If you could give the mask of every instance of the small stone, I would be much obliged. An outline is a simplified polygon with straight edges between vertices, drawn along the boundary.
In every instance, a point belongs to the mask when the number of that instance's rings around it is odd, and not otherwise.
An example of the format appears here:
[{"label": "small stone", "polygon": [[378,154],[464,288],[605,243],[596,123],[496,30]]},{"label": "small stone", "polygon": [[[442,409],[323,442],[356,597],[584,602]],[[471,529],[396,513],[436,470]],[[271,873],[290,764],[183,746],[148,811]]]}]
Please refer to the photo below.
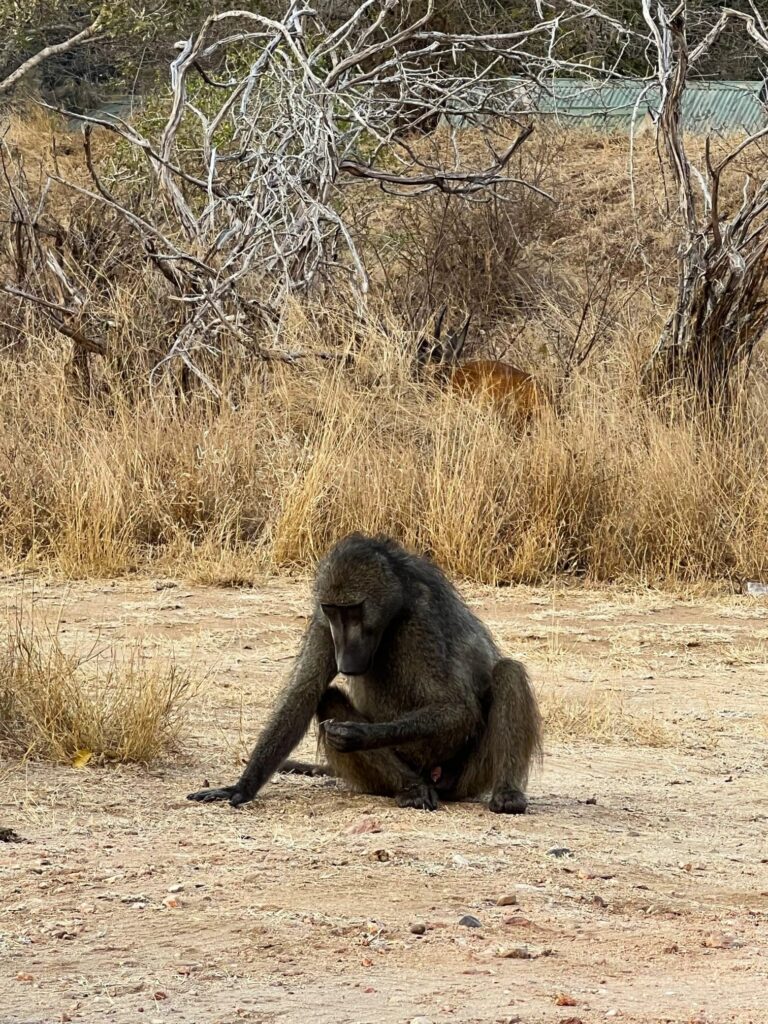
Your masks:
[{"label": "small stone", "polygon": [[516,894],[510,894],[499,897],[496,902],[496,906],[502,907],[516,905],[518,901]]},{"label": "small stone", "polygon": [[425,934],[426,930],[426,924],[421,921],[413,921],[409,926],[409,931],[413,934],[417,935],[421,935]]},{"label": "small stone", "polygon": [[561,858],[572,855],[572,851],[570,848],[562,846],[553,846],[546,851],[547,855],[557,858]]},{"label": "small stone", "polygon": [[471,928],[482,928],[482,924],[480,920],[473,915],[465,915],[460,918],[458,925]]},{"label": "small stone", "polygon": [[353,823],[345,830],[347,834],[358,835],[356,834],[377,833],[382,831],[381,825],[379,821],[372,817],[365,816]]},{"label": "small stone", "polygon": [[9,828],[0,828],[0,842],[13,843],[18,843],[22,842],[22,838],[13,830]]},{"label": "small stone", "polygon": [[596,797],[591,797],[586,799],[585,804],[588,805],[597,805],[597,801],[598,802]]},{"label": "small stone", "polygon": [[496,956],[500,958],[511,959],[533,959],[533,955],[528,946],[523,945],[508,947],[500,947],[496,952]]},{"label": "small stone", "polygon": [[176,894],[182,892],[184,888],[184,884],[178,883],[169,887],[167,891],[172,894]]},{"label": "small stone", "polygon": [[409,1022],[409,1024],[432,1024],[431,1019],[425,1016],[417,1016],[419,1017],[412,1018]]}]

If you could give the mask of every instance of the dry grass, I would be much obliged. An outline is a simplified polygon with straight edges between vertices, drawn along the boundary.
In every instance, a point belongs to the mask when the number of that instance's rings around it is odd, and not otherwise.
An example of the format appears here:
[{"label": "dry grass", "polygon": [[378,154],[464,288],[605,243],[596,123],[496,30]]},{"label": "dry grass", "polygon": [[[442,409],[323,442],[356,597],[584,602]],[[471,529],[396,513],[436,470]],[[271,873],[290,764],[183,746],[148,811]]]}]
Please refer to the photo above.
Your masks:
[{"label": "dry grass", "polygon": [[171,664],[151,665],[136,648],[119,658],[114,650],[95,648],[83,656],[66,653],[55,631],[41,636],[18,620],[9,630],[0,650],[0,742],[28,757],[39,757],[82,766],[93,758],[97,760],[149,763],[173,748],[186,703],[193,691],[190,675]]},{"label": "dry grass", "polygon": [[337,538],[350,530],[385,531],[432,555],[453,575],[489,583],[542,581],[557,572],[597,580],[658,584],[714,578],[759,578],[768,571],[768,479],[763,471],[768,451],[768,413],[754,400],[727,435],[714,435],[685,417],[663,419],[641,402],[627,376],[600,390],[588,380],[576,382],[562,417],[546,416],[524,434],[491,409],[416,384],[395,368],[364,380],[364,366],[353,372],[316,367],[269,370],[269,381],[253,377],[238,410],[215,410],[201,402],[186,409],[116,395],[84,406],[65,390],[55,365],[35,362],[0,371],[3,429],[0,435],[0,545],[7,564],[50,567],[71,577],[111,576],[142,569],[171,571],[203,581],[242,584],[264,573],[309,564]]},{"label": "dry grass", "polygon": [[[289,352],[356,348],[354,369],[308,358],[296,366],[247,363],[235,352],[215,372],[236,398],[236,410],[200,394],[182,403],[168,387],[146,388],[149,351],[164,352],[178,304],[163,303],[152,269],[135,257],[135,239],[122,257],[108,247],[109,274],[99,268],[102,216],[87,210],[88,243],[99,281],[89,312],[92,322],[109,322],[110,360],[93,361],[95,394],[87,402],[67,381],[69,346],[38,311],[8,299],[0,303],[6,346],[0,358],[0,557],[9,565],[44,567],[72,577],[111,576],[134,571],[170,571],[202,581],[243,584],[266,572],[309,564],[337,538],[350,530],[385,531],[434,556],[450,573],[485,583],[542,581],[560,573],[595,580],[657,585],[768,575],[768,415],[764,353],[756,354],[752,385],[729,431],[713,432],[683,411],[660,415],[640,399],[637,369],[655,341],[672,292],[673,239],[651,140],[638,140],[636,159],[637,218],[631,212],[625,139],[578,135],[573,140],[542,138],[520,167],[563,200],[555,207],[473,208],[447,219],[438,199],[408,207],[382,199],[377,190],[355,193],[362,231],[386,268],[375,297],[393,331],[385,337],[373,326],[363,343],[334,309],[286,309],[279,344]],[[473,403],[414,380],[408,360],[415,338],[397,325],[397,312],[454,292],[479,315],[488,346],[535,372],[561,395],[558,415],[545,415],[525,431],[478,400]],[[586,264],[611,264],[612,319],[598,358],[564,385],[551,354],[582,322]],[[12,132],[29,168],[51,161],[43,129],[15,124]],[[522,254],[518,269],[498,278],[512,251]],[[63,219],[86,217],[69,196]],[[516,236],[507,248],[498,239],[507,229]],[[430,294],[410,295],[430,281]],[[515,274],[522,290],[510,299]]]},{"label": "dry grass", "polygon": [[545,740],[560,743],[586,742],[609,745],[619,743],[652,747],[669,747],[678,745],[681,740],[680,734],[653,714],[631,706],[623,695],[614,691],[594,691],[580,696],[546,692],[539,697],[545,729]]}]

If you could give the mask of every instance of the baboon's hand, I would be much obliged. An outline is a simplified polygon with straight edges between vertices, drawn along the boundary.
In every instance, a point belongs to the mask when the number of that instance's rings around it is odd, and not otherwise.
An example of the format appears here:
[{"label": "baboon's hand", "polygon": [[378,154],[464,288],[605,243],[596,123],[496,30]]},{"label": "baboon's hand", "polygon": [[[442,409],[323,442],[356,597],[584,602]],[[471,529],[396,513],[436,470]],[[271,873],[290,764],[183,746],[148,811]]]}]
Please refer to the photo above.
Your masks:
[{"label": "baboon's hand", "polygon": [[334,749],[340,752],[351,752],[365,748],[365,742],[367,735],[367,728],[365,723],[328,721],[324,724],[325,740]]},{"label": "baboon's hand", "polygon": [[238,784],[235,785],[211,789],[204,789],[188,795],[187,799],[204,803],[228,800],[232,806],[237,806],[248,801],[250,799],[240,788]]}]

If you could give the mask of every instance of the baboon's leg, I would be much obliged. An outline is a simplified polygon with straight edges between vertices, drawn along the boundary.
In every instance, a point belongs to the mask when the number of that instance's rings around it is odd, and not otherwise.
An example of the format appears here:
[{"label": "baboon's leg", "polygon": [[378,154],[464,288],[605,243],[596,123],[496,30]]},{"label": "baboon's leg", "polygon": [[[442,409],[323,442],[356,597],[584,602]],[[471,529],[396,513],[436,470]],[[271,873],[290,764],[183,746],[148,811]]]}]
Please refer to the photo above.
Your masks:
[{"label": "baboon's leg", "polygon": [[326,766],[314,764],[314,763],[288,759],[276,770],[280,774],[292,774],[315,777],[333,776],[333,774]]},{"label": "baboon's leg", "polygon": [[360,791],[376,795],[394,796],[399,806],[430,810],[436,810],[438,803],[436,791],[391,749],[385,748],[367,751],[340,753],[324,741],[323,722],[329,719],[348,722],[364,722],[369,721],[355,707],[345,693],[337,687],[331,685],[321,700],[318,710],[318,719],[320,723],[320,740],[332,774],[348,781]]},{"label": "baboon's leg", "polygon": [[524,665],[511,659],[501,659],[492,672],[491,699],[485,731],[455,788],[452,798],[472,796],[491,790],[489,810],[499,813],[524,813],[527,806],[525,790],[532,761],[541,756],[541,721],[536,701]]}]

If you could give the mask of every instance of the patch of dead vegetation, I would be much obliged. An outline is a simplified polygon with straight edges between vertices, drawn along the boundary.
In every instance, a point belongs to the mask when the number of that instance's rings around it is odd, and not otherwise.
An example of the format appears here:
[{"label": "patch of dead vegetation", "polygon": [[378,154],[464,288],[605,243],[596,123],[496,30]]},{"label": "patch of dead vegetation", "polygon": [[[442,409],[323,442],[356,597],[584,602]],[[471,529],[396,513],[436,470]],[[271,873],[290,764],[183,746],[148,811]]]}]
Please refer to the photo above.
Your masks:
[{"label": "patch of dead vegetation", "polygon": [[148,763],[175,748],[184,709],[195,688],[190,672],[169,661],[152,663],[136,645],[119,655],[115,648],[95,643],[84,653],[72,654],[65,651],[55,629],[39,633],[18,619],[9,628],[0,646],[0,743],[26,757],[38,757],[82,767],[92,760]]},{"label": "patch of dead vegetation", "polygon": [[678,745],[683,737],[678,729],[652,712],[633,707],[621,692],[593,690],[585,694],[565,694],[546,691],[538,696],[545,725],[545,738],[558,743],[586,742],[609,745],[619,743],[652,747],[669,747]]}]

